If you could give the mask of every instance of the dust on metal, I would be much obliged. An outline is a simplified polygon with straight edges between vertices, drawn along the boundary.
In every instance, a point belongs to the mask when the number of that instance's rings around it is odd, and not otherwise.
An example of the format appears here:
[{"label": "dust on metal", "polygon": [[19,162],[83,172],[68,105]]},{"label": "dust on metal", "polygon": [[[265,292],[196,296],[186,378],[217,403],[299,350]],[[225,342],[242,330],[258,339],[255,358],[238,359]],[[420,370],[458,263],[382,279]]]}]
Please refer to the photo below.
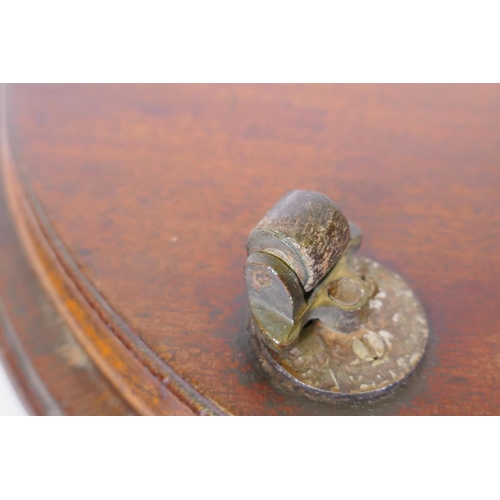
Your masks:
[{"label": "dust on metal", "polygon": [[249,328],[260,363],[275,385],[282,390],[302,394],[314,400],[325,401],[371,399],[388,392],[405,382],[414,371],[424,354],[428,336],[427,320],[418,299],[401,277],[368,259],[353,256],[361,244],[361,233],[358,227],[347,221],[336,205],[319,193],[294,190],[278,202],[250,234],[247,246],[249,255],[245,269],[245,280],[253,315]]}]

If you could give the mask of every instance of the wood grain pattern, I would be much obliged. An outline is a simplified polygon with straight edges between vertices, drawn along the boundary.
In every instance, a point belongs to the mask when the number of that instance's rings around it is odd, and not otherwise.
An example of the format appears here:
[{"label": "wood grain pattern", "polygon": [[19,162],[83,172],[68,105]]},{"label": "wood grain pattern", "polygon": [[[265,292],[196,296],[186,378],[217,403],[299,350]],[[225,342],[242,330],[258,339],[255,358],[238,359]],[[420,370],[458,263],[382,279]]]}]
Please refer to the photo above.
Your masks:
[{"label": "wood grain pattern", "polygon": [[[82,415],[134,415],[134,411],[99,371],[77,341],[47,296],[25,254],[8,213],[5,199],[1,196],[0,201],[0,356],[7,366],[29,411],[34,414],[51,415],[71,414]],[[0,190],[4,187],[0,176]]]},{"label": "wood grain pattern", "polygon": [[[39,272],[40,277],[53,265],[52,284],[63,276],[65,285],[79,291],[73,295],[58,289],[80,343],[123,399],[139,413],[170,413],[167,398],[195,413],[270,414],[498,414],[500,410],[500,320],[495,303],[499,295],[500,257],[500,86],[454,85],[201,85],[36,86],[22,85],[9,88],[7,125],[15,175],[21,172],[20,196],[27,204],[16,219],[17,226],[42,231],[33,241],[45,241],[53,255]],[[255,365],[245,332],[249,312],[242,275],[247,234],[264,214],[287,190],[310,189],[324,193],[338,204],[348,218],[362,227],[365,237],[361,252],[403,275],[419,295],[429,316],[432,337],[427,358],[414,379],[394,397],[377,404],[349,407],[316,404],[275,392]],[[95,315],[100,334],[81,314]],[[67,297],[80,296],[80,311]],[[30,209],[35,222],[30,226],[25,217]]]}]

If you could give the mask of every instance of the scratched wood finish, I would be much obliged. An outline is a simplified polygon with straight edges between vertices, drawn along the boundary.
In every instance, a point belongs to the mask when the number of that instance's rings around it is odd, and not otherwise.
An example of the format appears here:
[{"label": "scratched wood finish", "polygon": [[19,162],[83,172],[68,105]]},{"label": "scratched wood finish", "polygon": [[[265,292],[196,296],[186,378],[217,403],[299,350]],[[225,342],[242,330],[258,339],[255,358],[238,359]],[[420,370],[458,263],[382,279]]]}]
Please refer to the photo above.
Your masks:
[{"label": "scratched wood finish", "polygon": [[[13,169],[9,184],[32,215],[32,242],[23,243],[41,282],[63,280],[58,309],[100,374],[110,397],[117,397],[114,413],[345,414],[500,414],[500,317],[497,304],[500,288],[500,86],[456,85],[108,85],[98,86],[18,85],[8,88],[7,131]],[[255,364],[245,331],[249,313],[242,275],[247,235],[258,220],[283,194],[292,189],[312,189],[330,196],[365,233],[361,252],[403,275],[419,295],[430,320],[431,336],[427,357],[414,378],[394,396],[379,403],[352,407],[314,403],[275,392]],[[40,354],[35,350],[28,355],[42,382],[50,379],[50,367],[40,362]],[[54,263],[30,251],[30,244],[37,246],[37,234],[43,234]],[[27,218],[14,213],[12,219],[20,235]],[[82,407],[67,405],[65,413],[83,413]],[[92,327],[86,319],[93,315],[103,323]],[[78,292],[78,316],[70,289]],[[94,400],[86,412],[96,412]],[[102,406],[101,413],[112,413],[109,407]],[[66,265],[64,277],[56,275]]]}]

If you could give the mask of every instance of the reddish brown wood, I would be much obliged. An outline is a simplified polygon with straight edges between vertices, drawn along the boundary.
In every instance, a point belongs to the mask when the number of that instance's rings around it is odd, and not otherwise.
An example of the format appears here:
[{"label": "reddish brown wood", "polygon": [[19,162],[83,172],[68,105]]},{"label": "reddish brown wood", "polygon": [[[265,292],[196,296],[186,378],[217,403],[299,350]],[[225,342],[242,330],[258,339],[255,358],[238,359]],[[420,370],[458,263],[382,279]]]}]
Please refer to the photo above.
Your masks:
[{"label": "reddish brown wood", "polygon": [[[90,415],[103,414],[135,414],[133,410],[100,372],[80,345],[47,296],[25,254],[8,213],[5,199],[1,196],[0,201],[0,354],[10,371],[30,413],[55,415],[66,414]],[[0,190],[4,187],[0,176]]]},{"label": "reddish brown wood", "polygon": [[[500,319],[495,306],[499,295],[500,195],[500,85],[166,85],[38,86],[22,85],[9,88],[7,129],[13,160],[5,178],[14,221],[41,282],[103,379],[127,407],[141,413],[326,414],[500,414]],[[428,356],[415,378],[392,398],[379,403],[352,408],[319,404],[277,393],[255,365],[244,333],[249,313],[242,275],[247,233],[274,202],[291,189],[312,189],[329,195],[365,234],[362,252],[402,274],[417,291],[428,314],[432,330]],[[45,381],[50,370],[38,363],[39,377]],[[7,282],[1,297],[14,286]],[[31,352],[32,365],[41,357]],[[83,412],[75,407],[64,412]]]}]

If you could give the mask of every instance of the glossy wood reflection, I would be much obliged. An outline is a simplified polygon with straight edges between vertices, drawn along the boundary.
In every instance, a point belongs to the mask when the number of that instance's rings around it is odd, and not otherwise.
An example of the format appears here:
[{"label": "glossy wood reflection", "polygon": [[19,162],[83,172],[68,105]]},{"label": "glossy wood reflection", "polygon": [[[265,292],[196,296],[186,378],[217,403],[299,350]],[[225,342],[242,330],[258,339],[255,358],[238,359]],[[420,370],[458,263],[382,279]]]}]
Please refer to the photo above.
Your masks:
[{"label": "glossy wood reflection", "polygon": [[[97,333],[65,302],[81,333],[75,336],[106,381],[123,397],[123,412],[168,413],[171,403],[182,413],[279,414],[500,414],[500,322],[496,302],[500,292],[500,86],[452,85],[21,85],[8,88],[7,126],[13,166],[21,194],[49,247],[67,285],[77,289],[85,315],[95,315]],[[361,252],[403,275],[422,300],[431,324],[431,344],[424,364],[409,385],[388,400],[355,408],[321,404],[277,393],[255,365],[245,332],[249,311],[242,275],[247,234],[263,215],[287,190],[312,189],[328,195],[365,233]],[[28,223],[14,216],[16,226]]]}]

